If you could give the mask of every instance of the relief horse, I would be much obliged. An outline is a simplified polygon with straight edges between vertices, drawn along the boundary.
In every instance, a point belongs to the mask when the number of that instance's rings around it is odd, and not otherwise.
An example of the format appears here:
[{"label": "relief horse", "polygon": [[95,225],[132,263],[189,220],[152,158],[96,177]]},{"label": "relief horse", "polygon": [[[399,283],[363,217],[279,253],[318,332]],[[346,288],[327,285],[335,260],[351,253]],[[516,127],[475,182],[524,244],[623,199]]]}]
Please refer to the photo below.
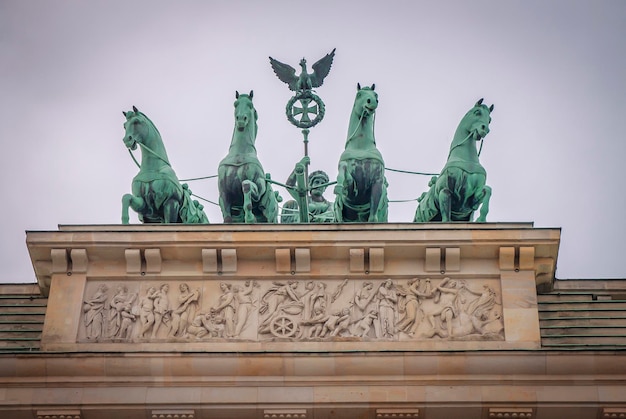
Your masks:
[{"label": "relief horse", "polygon": [[278,212],[278,200],[267,179],[261,163],[258,159],[255,144],[258,128],[257,124],[258,114],[252,103],[253,91],[248,94],[240,94],[236,91],[235,112],[235,124],[231,143],[228,154],[219,164],[218,175],[219,202],[225,223],[276,223]]},{"label": "relief horse", "polygon": [[361,88],[357,83],[357,93],[351,114],[345,149],[339,160],[337,183],[335,190],[336,198],[334,208],[337,222],[386,222],[388,215],[387,182],[384,175],[385,165],[381,154],[377,148],[374,133],[374,124],[375,114],[378,104],[378,94],[374,91],[375,85]]},{"label": "relief horse", "polygon": [[140,169],[139,173],[133,178],[131,189],[133,194],[125,194],[122,199],[122,224],[129,224],[129,207],[137,212],[139,220],[144,223],[192,223],[205,224],[209,222],[201,204],[191,199],[191,192],[185,183],[181,185],[169,161],[160,133],[150,119],[134,106],[133,111],[123,112],[126,119],[124,126],[125,130],[124,143],[131,153],[139,146],[141,150],[141,164],[137,163]]},{"label": "relief horse", "polygon": [[414,218],[415,222],[448,221],[472,221],[473,214],[480,207],[479,217],[476,222],[486,222],[486,217],[489,210],[489,201],[492,190],[486,183],[486,172],[479,160],[480,153],[477,149],[477,142],[483,139],[489,132],[489,126],[494,105],[488,107],[482,103],[484,99],[480,99],[467,113],[462,119],[455,133],[450,149],[447,162],[439,176],[432,179],[429,184],[430,189],[418,199],[419,203]]}]

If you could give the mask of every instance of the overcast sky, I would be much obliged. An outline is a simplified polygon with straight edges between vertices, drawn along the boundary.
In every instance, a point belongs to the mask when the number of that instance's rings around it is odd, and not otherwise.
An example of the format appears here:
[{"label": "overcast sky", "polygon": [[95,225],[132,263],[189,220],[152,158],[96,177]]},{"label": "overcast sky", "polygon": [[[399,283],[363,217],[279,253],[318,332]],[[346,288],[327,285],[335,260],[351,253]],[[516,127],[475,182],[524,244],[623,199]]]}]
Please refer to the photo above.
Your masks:
[{"label": "overcast sky", "polygon": [[[105,1],[0,1],[0,127],[2,192],[0,250],[1,282],[35,282],[25,243],[25,230],[56,230],[58,224],[120,224],[121,196],[128,192],[137,169],[123,144],[122,112],[136,106],[155,122],[163,138],[172,164],[180,179],[212,175],[227,152],[232,133],[234,90],[246,93],[253,89],[255,106],[259,114],[257,148],[261,162],[274,179],[284,181],[304,152],[300,132],[287,121],[283,109],[293,93],[271,71],[268,55],[295,67],[302,56],[311,64],[337,47],[334,65],[318,94],[326,104],[326,117],[310,133],[311,170],[325,169],[334,180],[358,83],[376,86],[380,101],[376,119],[376,140],[389,168],[437,173],[443,167],[454,132],[464,113],[480,98],[495,105],[490,133],[485,139],[481,159],[493,191],[488,222],[534,222],[536,227],[561,227],[562,233],[557,278],[626,278],[623,237],[626,232],[626,193],[624,167],[626,152],[626,1],[590,1],[308,1]],[[428,177],[387,172],[391,201],[413,200],[427,189]],[[417,203],[390,202],[389,217],[392,222],[412,222]],[[194,193],[212,201],[218,200],[217,182],[213,179],[189,183]],[[222,223],[219,207],[205,203],[211,223]]]}]

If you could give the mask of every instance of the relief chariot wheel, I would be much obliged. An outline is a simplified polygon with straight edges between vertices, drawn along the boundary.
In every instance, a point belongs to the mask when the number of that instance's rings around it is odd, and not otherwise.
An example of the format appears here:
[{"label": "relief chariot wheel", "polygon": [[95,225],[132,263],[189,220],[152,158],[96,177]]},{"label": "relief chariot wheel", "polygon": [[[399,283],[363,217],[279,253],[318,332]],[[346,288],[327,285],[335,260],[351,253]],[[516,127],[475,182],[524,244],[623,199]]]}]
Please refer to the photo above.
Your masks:
[{"label": "relief chariot wheel", "polygon": [[288,338],[293,336],[296,334],[298,327],[297,323],[290,317],[282,315],[275,318],[272,322],[270,326],[270,330],[273,335],[280,338]]},{"label": "relief chariot wheel", "polygon": [[[322,100],[316,95],[309,90],[300,92],[291,98],[286,105],[286,114],[289,121],[298,128],[307,129],[316,125],[323,120],[325,112],[325,106]],[[314,115],[313,119],[308,115]],[[299,106],[295,105],[299,102]]]}]

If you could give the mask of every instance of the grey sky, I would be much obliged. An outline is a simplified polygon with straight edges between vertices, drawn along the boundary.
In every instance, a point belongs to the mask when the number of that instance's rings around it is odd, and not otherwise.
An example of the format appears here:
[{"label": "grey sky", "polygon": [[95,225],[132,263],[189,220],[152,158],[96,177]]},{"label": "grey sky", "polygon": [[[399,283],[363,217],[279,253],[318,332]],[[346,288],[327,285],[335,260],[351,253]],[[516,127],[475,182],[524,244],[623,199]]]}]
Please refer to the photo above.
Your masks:
[{"label": "grey sky", "polygon": [[[380,100],[376,123],[376,140],[389,168],[437,173],[443,166],[454,131],[464,113],[481,97],[495,106],[491,131],[485,140],[481,159],[493,190],[489,222],[534,221],[536,227],[563,227],[557,278],[626,278],[622,257],[626,202],[623,169],[626,147],[623,129],[626,111],[626,1],[606,1],[314,1],[184,1],[30,2],[7,0],[0,2],[0,124],[2,193],[1,282],[33,282],[34,276],[24,242],[24,230],[55,230],[58,224],[119,224],[121,200],[137,170],[123,144],[122,112],[135,105],[150,117],[162,134],[172,165],[181,179],[215,174],[232,138],[234,93],[252,90],[259,115],[258,153],[264,167],[275,179],[283,182],[302,155],[301,133],[285,119],[284,108],[292,93],[274,75],[268,63],[268,55],[295,67],[303,55],[312,63],[336,47],[336,58],[329,76],[317,92],[326,104],[326,119],[310,133],[311,170],[325,169],[334,180],[357,84],[376,84]],[[412,200],[426,190],[428,177],[388,173],[390,200]],[[390,222],[411,222],[416,206],[414,202],[389,204]],[[217,185],[214,179],[190,183],[194,193],[217,202]],[[220,208],[205,204],[210,222],[221,223]]]}]

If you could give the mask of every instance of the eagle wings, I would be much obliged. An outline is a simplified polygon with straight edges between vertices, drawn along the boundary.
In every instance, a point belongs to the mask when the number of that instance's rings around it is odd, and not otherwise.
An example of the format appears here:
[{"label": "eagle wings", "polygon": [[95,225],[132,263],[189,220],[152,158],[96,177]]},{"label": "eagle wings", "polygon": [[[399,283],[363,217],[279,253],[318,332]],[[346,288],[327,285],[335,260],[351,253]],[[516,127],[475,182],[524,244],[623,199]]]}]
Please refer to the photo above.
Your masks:
[{"label": "eagle wings", "polygon": [[280,62],[269,56],[270,63],[274,71],[278,78],[289,86],[290,90],[297,91],[301,91],[310,90],[321,86],[325,77],[328,75],[332,64],[336,48],[312,65],[313,73],[308,73],[306,66],[306,59],[303,58],[300,62],[302,70],[299,76],[296,75],[296,70],[289,65]]}]

